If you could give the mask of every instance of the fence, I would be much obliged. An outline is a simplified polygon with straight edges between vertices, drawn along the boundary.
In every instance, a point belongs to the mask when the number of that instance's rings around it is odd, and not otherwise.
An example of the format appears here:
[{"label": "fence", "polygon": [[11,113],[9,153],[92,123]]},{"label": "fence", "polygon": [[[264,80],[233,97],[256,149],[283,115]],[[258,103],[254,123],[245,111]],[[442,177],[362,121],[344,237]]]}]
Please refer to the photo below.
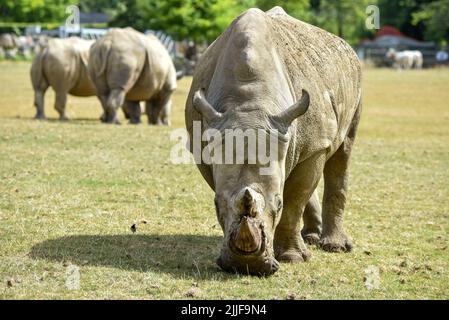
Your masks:
[{"label": "fence", "polygon": [[[67,37],[75,35],[80,37],[84,39],[91,39],[96,40],[103,36],[109,29],[89,28],[81,28],[76,31],[70,30],[63,26],[57,27],[59,28],[49,30],[47,29],[42,29],[38,26],[34,27],[28,28],[27,27],[26,34],[34,36],[37,35],[45,35],[51,37],[67,38]],[[170,55],[174,59],[176,56],[176,42],[168,35],[162,31],[147,30],[144,34],[152,34],[156,36],[162,43],[167,49]]]},{"label": "fence", "polygon": [[[359,57],[363,60],[371,61],[377,66],[390,66],[393,62],[385,56],[389,48],[383,47],[382,48],[376,47],[365,47],[363,48],[358,48],[357,52]],[[431,67],[437,64],[436,55],[438,51],[437,48],[422,48],[412,47],[404,48],[394,48],[398,51],[407,50],[417,50],[421,52],[423,56],[423,67]]]}]

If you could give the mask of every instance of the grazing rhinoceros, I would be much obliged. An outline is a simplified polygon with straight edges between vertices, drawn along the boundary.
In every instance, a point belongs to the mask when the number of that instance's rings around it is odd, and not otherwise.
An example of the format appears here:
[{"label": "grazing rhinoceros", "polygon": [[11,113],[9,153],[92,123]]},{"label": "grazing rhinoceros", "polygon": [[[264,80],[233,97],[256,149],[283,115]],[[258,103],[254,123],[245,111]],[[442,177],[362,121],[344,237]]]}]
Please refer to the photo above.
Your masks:
[{"label": "grazing rhinoceros", "polygon": [[[245,273],[270,275],[279,268],[278,261],[299,262],[307,260],[310,255],[303,241],[316,242],[326,251],[350,251],[352,246],[343,228],[343,214],[347,195],[348,179],[348,164],[361,110],[361,69],[357,56],[345,41],[323,30],[290,17],[278,6],[265,13],[258,9],[250,9],[235,19],[223,34],[205,51],[196,68],[186,105],[185,117],[190,139],[190,151],[196,154],[194,129],[200,121],[202,133],[207,129],[223,132],[228,129],[261,130],[267,134],[277,134],[278,158],[268,169],[260,162],[239,164],[201,163],[197,164],[202,175],[215,193],[216,214],[225,235],[218,264],[224,270]],[[322,213],[315,189],[323,173],[325,182]],[[198,144],[201,153],[206,143]],[[300,218],[303,217],[304,225],[301,232]],[[260,174],[263,166],[269,173]]]},{"label": "grazing rhinoceros", "polygon": [[150,124],[169,124],[169,117],[171,106],[171,96],[176,87],[176,72],[172,61],[167,51],[161,42],[154,35],[145,35],[130,28],[121,29],[115,28],[109,31],[93,45],[90,51],[90,59],[89,72],[97,90],[97,94],[105,111],[102,121],[109,123],[118,123],[117,110],[125,101],[125,114],[129,115],[130,123],[139,123],[141,110],[139,105],[139,101],[146,101],[146,110]]},{"label": "grazing rhinoceros", "polygon": [[89,77],[87,68],[88,62],[89,49],[93,42],[76,37],[72,37],[67,39],[50,39],[46,45],[39,51],[34,60],[31,69],[31,77],[33,88],[35,92],[35,98],[34,103],[37,110],[36,119],[45,119],[44,104],[44,95],[50,85],[55,92],[55,108],[59,114],[61,120],[67,120],[65,109],[68,93],[75,96],[91,96],[95,95],[95,88]]}]

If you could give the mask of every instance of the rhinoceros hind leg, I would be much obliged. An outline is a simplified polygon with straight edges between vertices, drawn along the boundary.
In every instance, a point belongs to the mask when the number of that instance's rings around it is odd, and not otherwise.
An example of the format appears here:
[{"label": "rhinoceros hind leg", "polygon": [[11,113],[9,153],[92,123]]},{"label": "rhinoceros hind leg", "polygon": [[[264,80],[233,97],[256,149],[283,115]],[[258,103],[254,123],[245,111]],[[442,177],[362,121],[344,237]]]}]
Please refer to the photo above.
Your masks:
[{"label": "rhinoceros hind leg", "polygon": [[323,250],[331,252],[348,252],[352,250],[352,244],[344,230],[343,223],[343,215],[345,207],[348,182],[348,168],[351,151],[353,145],[360,116],[361,106],[359,106],[352,121],[351,126],[345,139],[339,148],[326,163],[324,170],[324,180],[325,182],[323,200],[323,231],[320,241],[320,245]]},{"label": "rhinoceros hind leg", "polygon": [[107,99],[106,105],[105,108],[105,121],[103,122],[110,123],[120,124],[120,123],[117,117],[117,110],[123,105],[125,98],[125,91],[122,89],[114,89],[112,90],[111,90]]},{"label": "rhinoceros hind leg", "polygon": [[125,119],[129,120],[130,118],[130,114],[128,108],[127,103],[125,102],[122,107],[122,110],[124,114]]},{"label": "rhinoceros hind leg", "polygon": [[149,124],[162,125],[170,125],[170,121],[169,118],[171,110],[171,97],[173,90],[167,90],[163,89],[162,91],[147,104],[146,112],[147,112]]},{"label": "rhinoceros hind leg", "polygon": [[67,96],[67,92],[57,90],[59,91],[55,91],[55,108],[56,110],[59,114],[59,120],[63,121],[67,121],[69,119],[68,118],[66,114],[66,106]]},{"label": "rhinoceros hind leg", "polygon": [[107,103],[108,95],[106,94],[97,94],[98,99],[99,99],[103,109],[103,113],[101,114],[100,118],[99,118],[101,122],[105,123],[106,121],[106,113]]},{"label": "rhinoceros hind leg", "polygon": [[171,111],[172,105],[171,98],[164,106],[160,114],[160,120],[164,126],[165,125],[169,126],[171,125],[170,118]]},{"label": "rhinoceros hind leg", "polygon": [[42,120],[46,118],[45,116],[44,107],[44,97],[46,89],[46,88],[43,90],[35,90],[35,97],[34,104],[36,108],[36,112],[35,119]]},{"label": "rhinoceros hind leg", "polygon": [[307,244],[314,245],[318,244],[321,236],[322,222],[322,214],[320,201],[319,196],[317,190],[315,190],[308,202],[304,211],[303,217],[304,225],[301,234],[304,240]]}]

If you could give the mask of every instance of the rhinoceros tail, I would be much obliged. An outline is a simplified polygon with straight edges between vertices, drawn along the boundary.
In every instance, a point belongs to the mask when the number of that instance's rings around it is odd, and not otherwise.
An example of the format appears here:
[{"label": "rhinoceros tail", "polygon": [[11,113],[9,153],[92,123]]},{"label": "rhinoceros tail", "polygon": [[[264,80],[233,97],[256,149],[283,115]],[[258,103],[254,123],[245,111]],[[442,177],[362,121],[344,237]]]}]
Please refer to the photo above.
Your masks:
[{"label": "rhinoceros tail", "polygon": [[36,90],[47,87],[48,82],[45,76],[45,73],[43,67],[44,61],[47,54],[47,47],[44,47],[35,58],[32,64],[31,71],[31,77],[33,88]]}]

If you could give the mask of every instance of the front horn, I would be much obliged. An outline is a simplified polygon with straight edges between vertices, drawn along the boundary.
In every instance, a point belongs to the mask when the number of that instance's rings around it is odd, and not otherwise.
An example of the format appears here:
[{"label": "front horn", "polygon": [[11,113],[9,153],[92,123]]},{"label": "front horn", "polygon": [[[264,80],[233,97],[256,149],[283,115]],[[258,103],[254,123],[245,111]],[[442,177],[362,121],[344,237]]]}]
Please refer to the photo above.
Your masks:
[{"label": "front horn", "polygon": [[204,93],[204,89],[200,89],[195,92],[193,99],[193,105],[196,111],[200,113],[204,119],[208,122],[216,121],[222,117],[222,114],[215,110],[212,106],[206,99]]},{"label": "front horn", "polygon": [[256,251],[260,248],[261,244],[261,237],[254,223],[250,217],[244,216],[241,221],[239,226],[232,238],[233,243],[235,247],[239,249],[239,251],[246,253],[251,253]]},{"label": "front horn", "polygon": [[281,124],[287,129],[293,121],[297,118],[305,113],[308,109],[310,103],[310,99],[309,95],[307,91],[303,89],[302,92],[302,96],[300,100],[279,114],[274,117],[275,121]]}]

